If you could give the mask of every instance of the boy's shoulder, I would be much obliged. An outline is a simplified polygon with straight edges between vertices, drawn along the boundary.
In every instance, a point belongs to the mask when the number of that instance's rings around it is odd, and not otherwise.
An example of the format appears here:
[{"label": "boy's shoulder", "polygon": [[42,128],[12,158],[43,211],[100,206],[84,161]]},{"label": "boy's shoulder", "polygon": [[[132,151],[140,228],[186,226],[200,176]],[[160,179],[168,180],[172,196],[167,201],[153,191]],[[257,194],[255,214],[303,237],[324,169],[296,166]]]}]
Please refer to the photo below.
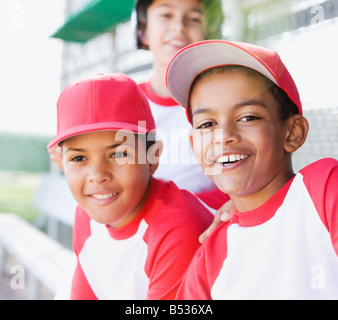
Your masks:
[{"label": "boy's shoulder", "polygon": [[[338,201],[337,193],[338,187],[338,160],[331,158],[326,158],[315,162],[307,166],[298,173],[302,176],[303,185],[305,186],[306,190],[322,221],[328,230],[331,230],[331,233],[338,232],[338,221],[337,217]],[[338,248],[338,241],[336,241],[336,245]]]},{"label": "boy's shoulder", "polygon": [[338,180],[338,160],[331,158],[325,158],[312,163],[300,170],[298,174],[302,176],[304,184],[310,193],[314,195],[316,194],[325,192],[329,190],[336,192],[337,188]]},{"label": "boy's shoulder", "polygon": [[209,226],[213,219],[213,215],[201,201],[193,194],[187,190],[179,189],[174,182],[154,178],[152,187],[149,196],[150,200],[147,207],[147,211],[145,219],[147,223],[161,226],[161,228],[170,228],[181,227],[188,228],[198,226],[199,228]]},{"label": "boy's shoulder", "polygon": [[189,191],[184,189],[180,189],[173,181],[170,181],[154,178],[150,196],[153,198],[153,205],[158,206],[164,208],[173,212],[181,212],[182,210],[186,210],[191,213],[197,210],[200,211],[211,213],[207,206],[202,203],[196,195]]},{"label": "boy's shoulder", "polygon": [[334,170],[335,172],[338,168],[338,160],[333,158],[323,158],[308,165],[298,172],[304,176],[309,175],[321,177],[324,175],[322,174],[330,175]]}]

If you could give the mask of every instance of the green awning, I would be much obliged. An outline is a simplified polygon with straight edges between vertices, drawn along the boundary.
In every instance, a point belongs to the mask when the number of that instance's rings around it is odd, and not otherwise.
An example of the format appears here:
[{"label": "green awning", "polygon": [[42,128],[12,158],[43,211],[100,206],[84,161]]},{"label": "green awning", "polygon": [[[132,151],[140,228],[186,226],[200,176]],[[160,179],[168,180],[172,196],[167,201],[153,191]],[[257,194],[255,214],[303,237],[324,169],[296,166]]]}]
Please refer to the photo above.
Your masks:
[{"label": "green awning", "polygon": [[81,42],[83,43],[101,34],[113,29],[120,22],[126,21],[130,18],[134,4],[134,0],[93,0],[85,7],[81,11],[69,16],[67,20],[61,28],[54,33],[51,37],[60,39],[71,42]]}]

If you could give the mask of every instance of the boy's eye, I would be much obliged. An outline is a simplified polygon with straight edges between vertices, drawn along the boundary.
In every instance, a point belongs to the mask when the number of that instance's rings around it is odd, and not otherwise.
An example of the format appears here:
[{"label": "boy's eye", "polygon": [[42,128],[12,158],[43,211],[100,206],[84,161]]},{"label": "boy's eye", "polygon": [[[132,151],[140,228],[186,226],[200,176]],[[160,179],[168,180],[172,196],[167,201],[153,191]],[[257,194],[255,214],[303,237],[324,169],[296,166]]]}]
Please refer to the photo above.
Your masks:
[{"label": "boy's eye", "polygon": [[85,160],[85,157],[83,156],[76,156],[70,159],[72,160],[70,161],[75,162],[80,162]]},{"label": "boy's eye", "polygon": [[202,24],[202,20],[198,18],[194,18],[190,19],[191,22],[200,24],[201,22]]},{"label": "boy's eye", "polygon": [[248,122],[258,120],[260,119],[260,117],[254,116],[247,116],[243,117],[239,120],[243,122]]},{"label": "boy's eye", "polygon": [[161,16],[165,18],[170,18],[171,16],[171,14],[169,13],[163,13]]},{"label": "boy's eye", "polygon": [[215,125],[215,123],[213,122],[207,122],[203,123],[204,124],[198,126],[196,129],[204,129],[209,128]]},{"label": "boy's eye", "polygon": [[113,158],[123,158],[128,156],[126,155],[128,155],[126,151],[118,151],[114,152],[111,156]]},{"label": "boy's eye", "polygon": [[159,12],[160,16],[163,18],[171,18],[172,17],[172,13],[169,11],[161,11],[163,12]]},{"label": "boy's eye", "polygon": [[198,24],[202,23],[202,18],[200,17],[194,17],[192,16],[188,18],[189,21],[193,23],[200,23]]}]

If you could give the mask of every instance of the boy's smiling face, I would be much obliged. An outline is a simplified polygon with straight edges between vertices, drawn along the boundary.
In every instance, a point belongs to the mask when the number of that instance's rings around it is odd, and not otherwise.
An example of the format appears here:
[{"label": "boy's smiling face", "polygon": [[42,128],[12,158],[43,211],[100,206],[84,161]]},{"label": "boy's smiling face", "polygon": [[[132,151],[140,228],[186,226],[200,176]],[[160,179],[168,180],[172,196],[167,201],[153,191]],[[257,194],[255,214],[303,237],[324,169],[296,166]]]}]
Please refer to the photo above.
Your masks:
[{"label": "boy's smiling face", "polygon": [[195,156],[205,171],[221,190],[230,195],[238,211],[247,211],[259,206],[268,199],[293,176],[290,158],[290,153],[285,151],[284,145],[287,138],[289,121],[280,121],[277,103],[273,96],[267,89],[264,80],[236,71],[221,73],[213,73],[199,79],[193,88],[190,98],[193,126],[191,139]]},{"label": "boy's smiling face", "polygon": [[202,3],[198,0],[154,0],[147,10],[147,24],[146,29],[142,37],[145,45],[147,45],[154,55],[155,62],[166,66],[172,57],[178,50],[191,43],[198,41],[203,40],[205,36],[203,26]]},{"label": "boy's smiling face", "polygon": [[62,145],[62,155],[65,175],[71,191],[74,197],[81,207],[96,221],[116,228],[124,226],[138,214],[145,202],[150,188],[152,175],[157,168],[157,164],[150,164],[147,159],[145,141],[139,141],[134,133],[111,131],[99,131],[75,136],[65,140]]}]

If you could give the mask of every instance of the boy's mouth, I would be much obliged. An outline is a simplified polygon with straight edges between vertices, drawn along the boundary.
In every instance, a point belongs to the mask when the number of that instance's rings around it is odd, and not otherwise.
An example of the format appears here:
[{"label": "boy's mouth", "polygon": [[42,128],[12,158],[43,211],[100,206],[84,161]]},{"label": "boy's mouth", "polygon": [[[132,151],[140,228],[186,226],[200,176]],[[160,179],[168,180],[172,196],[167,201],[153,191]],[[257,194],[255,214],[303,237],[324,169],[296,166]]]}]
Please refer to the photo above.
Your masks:
[{"label": "boy's mouth", "polygon": [[168,40],[167,43],[168,44],[174,47],[181,48],[185,47],[188,43],[187,41],[180,39],[170,39],[172,40]]},{"label": "boy's mouth", "polygon": [[223,155],[217,158],[216,159],[214,162],[216,164],[220,164],[224,166],[233,164],[237,162],[245,159],[248,158],[248,155],[242,154],[230,154],[226,155]]},{"label": "boy's mouth", "polygon": [[101,200],[107,199],[117,196],[118,193],[112,193],[108,194],[92,194],[91,196],[96,199]]},{"label": "boy's mouth", "polygon": [[174,46],[184,46],[185,44],[185,42],[177,40],[173,40],[169,42],[171,43],[170,44]]},{"label": "boy's mouth", "polygon": [[120,195],[120,192],[111,192],[107,191],[109,192],[100,192],[87,194],[88,198],[92,200],[90,201],[94,201],[95,204],[100,206],[109,204],[116,201],[117,200],[119,195]]}]

